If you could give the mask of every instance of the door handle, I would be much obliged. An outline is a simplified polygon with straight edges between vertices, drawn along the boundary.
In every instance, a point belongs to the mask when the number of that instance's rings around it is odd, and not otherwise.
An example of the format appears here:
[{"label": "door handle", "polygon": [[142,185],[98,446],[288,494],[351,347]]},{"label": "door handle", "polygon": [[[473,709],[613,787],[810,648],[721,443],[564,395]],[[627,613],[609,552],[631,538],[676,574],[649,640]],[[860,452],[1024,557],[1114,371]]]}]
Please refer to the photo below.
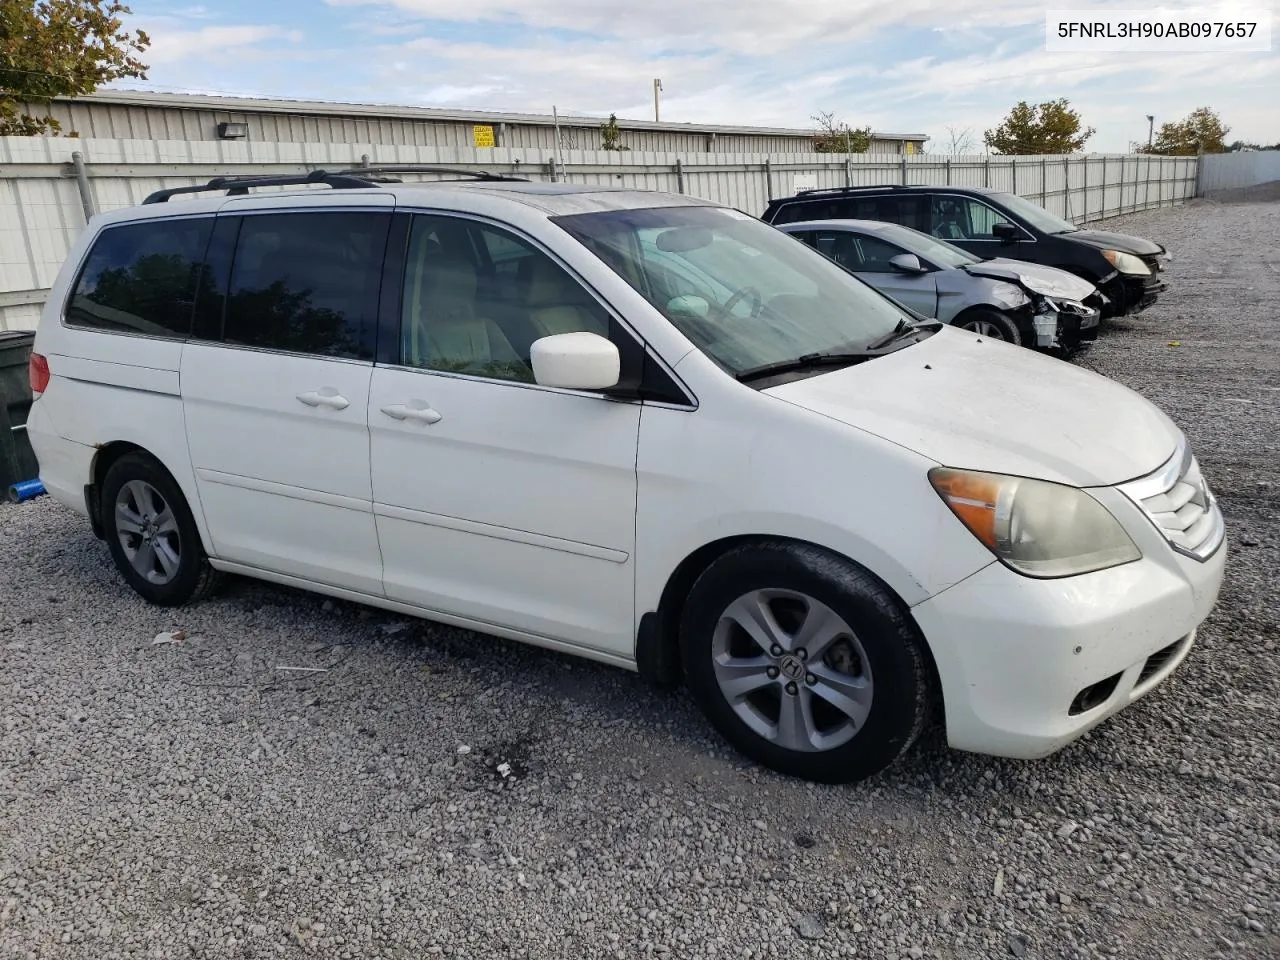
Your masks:
[{"label": "door handle", "polygon": [[336,410],[343,410],[349,406],[349,401],[341,395],[332,387],[326,387],[316,391],[309,391],[297,395],[297,399],[308,406],[315,407],[323,406]]},{"label": "door handle", "polygon": [[406,404],[393,404],[380,408],[384,414],[399,421],[411,420],[430,425],[439,422],[443,416],[423,401],[413,400]]}]

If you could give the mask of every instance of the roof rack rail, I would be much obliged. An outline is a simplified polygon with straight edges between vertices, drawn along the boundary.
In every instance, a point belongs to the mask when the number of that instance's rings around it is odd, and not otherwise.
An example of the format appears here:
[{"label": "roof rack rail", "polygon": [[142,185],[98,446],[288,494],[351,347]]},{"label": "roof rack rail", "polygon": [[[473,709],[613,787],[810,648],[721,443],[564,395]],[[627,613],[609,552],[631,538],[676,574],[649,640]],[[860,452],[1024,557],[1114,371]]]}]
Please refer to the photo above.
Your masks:
[{"label": "roof rack rail", "polygon": [[505,181],[528,182],[528,178],[479,170],[424,164],[392,164],[351,167],[337,172],[342,175],[362,176],[366,174],[391,173],[435,173],[474,178],[485,181]]},{"label": "roof rack rail", "polygon": [[808,188],[797,191],[796,195],[831,194],[839,194],[870,190],[879,190],[890,189],[899,190],[925,186],[926,184],[881,184],[877,185],[867,185],[825,188]]},{"label": "roof rack rail", "polygon": [[143,204],[166,202],[173,196],[214,191],[225,191],[228,196],[247,194],[249,189],[257,187],[323,184],[335,189],[346,188],[373,188],[377,186],[372,178],[364,178],[344,173],[333,173],[323,170],[316,170],[304,175],[217,177],[202,185],[168,188],[153,192],[143,200]]}]

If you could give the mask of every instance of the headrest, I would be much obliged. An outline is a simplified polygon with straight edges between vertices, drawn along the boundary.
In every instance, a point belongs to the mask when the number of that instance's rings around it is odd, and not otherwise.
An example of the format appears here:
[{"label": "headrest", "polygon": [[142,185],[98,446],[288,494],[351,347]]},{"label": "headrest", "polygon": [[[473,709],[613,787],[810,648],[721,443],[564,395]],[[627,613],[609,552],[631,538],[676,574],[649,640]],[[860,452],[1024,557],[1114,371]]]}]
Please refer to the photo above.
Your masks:
[{"label": "headrest", "polygon": [[477,278],[473,265],[467,260],[460,257],[430,258],[422,267],[423,291],[423,305],[430,320],[443,320],[469,317],[473,314],[474,302],[477,289]]},{"label": "headrest", "polygon": [[566,293],[565,285],[566,277],[562,269],[547,257],[540,255],[534,255],[528,259],[530,272],[526,296],[529,304],[537,306],[562,303],[571,299]]}]

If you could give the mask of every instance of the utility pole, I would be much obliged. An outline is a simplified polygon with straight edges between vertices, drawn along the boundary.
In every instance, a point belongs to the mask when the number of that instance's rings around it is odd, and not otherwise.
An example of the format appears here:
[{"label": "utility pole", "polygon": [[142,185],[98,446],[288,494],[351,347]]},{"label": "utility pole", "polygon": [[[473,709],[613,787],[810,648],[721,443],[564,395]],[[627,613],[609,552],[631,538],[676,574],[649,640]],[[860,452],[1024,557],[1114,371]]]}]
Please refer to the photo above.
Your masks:
[{"label": "utility pole", "polygon": [[1154,115],[1146,115],[1149,122],[1149,129],[1148,152],[1152,151],[1153,145],[1153,139]]},{"label": "utility pole", "polygon": [[659,93],[663,90],[661,78],[656,78],[653,80],[654,96],[654,107],[655,123],[659,121]]},{"label": "utility pole", "polygon": [[[553,105],[553,116],[554,130],[556,142],[556,151],[553,163],[553,166],[559,166],[563,172],[563,156],[562,147],[563,143],[558,116],[558,110],[557,106]],[[559,179],[553,172],[553,181]]]}]

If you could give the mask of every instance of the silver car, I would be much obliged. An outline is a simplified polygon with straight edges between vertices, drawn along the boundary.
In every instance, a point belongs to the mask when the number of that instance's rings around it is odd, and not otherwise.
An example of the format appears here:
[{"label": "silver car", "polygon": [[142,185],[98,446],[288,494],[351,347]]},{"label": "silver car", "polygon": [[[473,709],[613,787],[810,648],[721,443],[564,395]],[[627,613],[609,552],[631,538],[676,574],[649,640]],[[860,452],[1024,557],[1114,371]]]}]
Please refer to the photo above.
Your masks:
[{"label": "silver car", "polygon": [[994,338],[1044,349],[1076,350],[1096,338],[1101,311],[1107,300],[1092,283],[1065,271],[1043,265],[997,258],[984,260],[942,240],[897,224],[863,220],[798,221],[777,227],[812,246],[872,286],[917,313]]}]

